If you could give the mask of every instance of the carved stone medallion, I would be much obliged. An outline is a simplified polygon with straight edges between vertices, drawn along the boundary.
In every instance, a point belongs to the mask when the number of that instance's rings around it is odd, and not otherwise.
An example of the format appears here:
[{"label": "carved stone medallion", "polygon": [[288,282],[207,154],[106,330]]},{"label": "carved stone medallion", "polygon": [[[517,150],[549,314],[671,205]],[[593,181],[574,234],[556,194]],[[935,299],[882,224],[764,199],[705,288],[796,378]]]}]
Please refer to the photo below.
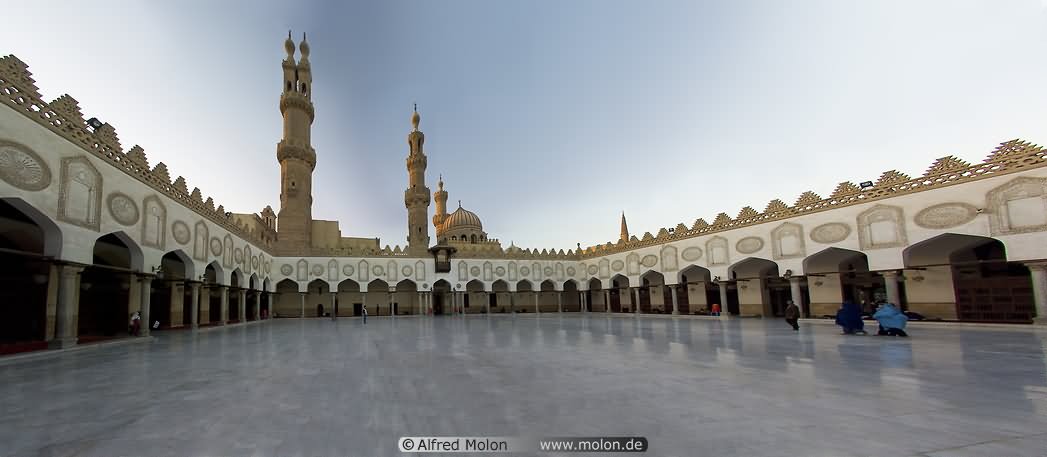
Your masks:
[{"label": "carved stone medallion", "polygon": [[50,184],[51,174],[47,165],[37,154],[28,148],[12,142],[0,141],[0,179],[18,188],[29,191],[37,191],[42,190]]},{"label": "carved stone medallion", "polygon": [[172,225],[172,235],[176,242],[180,244],[185,245],[189,243],[191,239],[191,234],[190,230],[188,226],[184,221],[176,220]]},{"label": "carved stone medallion", "polygon": [[530,268],[526,266],[522,266],[521,268],[520,266],[520,274],[523,276],[528,276],[530,273]]},{"label": "carved stone medallion", "polygon": [[223,246],[222,242],[219,238],[215,237],[210,239],[210,248],[212,255],[217,256],[221,256],[223,253]]},{"label": "carved stone medallion", "polygon": [[495,268],[495,274],[500,277],[504,276],[506,274],[506,270],[504,266],[499,266]]},{"label": "carved stone medallion", "polygon": [[657,256],[653,255],[647,255],[642,258],[640,263],[645,267],[650,268],[656,265],[658,260]]},{"label": "carved stone medallion", "polygon": [[405,276],[410,276],[414,273],[413,267],[409,266],[410,265],[406,265],[401,268],[401,273]]},{"label": "carved stone medallion", "polygon": [[614,260],[611,265],[611,269],[616,272],[619,272],[623,270],[625,265],[622,260]]},{"label": "carved stone medallion", "polygon": [[703,253],[701,248],[693,246],[687,248],[682,251],[681,257],[686,261],[692,262],[700,259]]},{"label": "carved stone medallion", "polygon": [[381,276],[385,274],[385,272],[384,268],[380,265],[376,265],[372,267],[372,273],[377,276]]},{"label": "carved stone medallion", "polygon": [[919,211],[914,218],[914,222],[921,227],[931,229],[943,229],[955,227],[969,222],[977,216],[977,208],[971,204],[956,202],[951,202],[934,205]]},{"label": "carved stone medallion", "polygon": [[567,267],[566,270],[566,274],[571,277],[575,276],[576,272],[576,269],[573,267]]},{"label": "carved stone medallion", "polygon": [[259,265],[259,260],[257,256],[253,256],[251,260],[251,264],[253,269],[257,269]]},{"label": "carved stone medallion", "polygon": [[325,270],[324,266],[319,264],[314,264],[311,268],[311,274],[314,276],[321,276],[324,274]]},{"label": "carved stone medallion", "polygon": [[820,225],[811,230],[809,237],[813,241],[824,244],[829,244],[842,241],[850,235],[851,229],[847,224],[835,222]]},{"label": "carved stone medallion", "polygon": [[736,250],[741,253],[746,254],[752,254],[762,249],[764,242],[762,238],[750,236],[743,238],[736,243]]},{"label": "carved stone medallion", "polygon": [[588,265],[587,270],[588,274],[594,276],[599,272],[599,267],[596,265]]},{"label": "carved stone medallion", "polygon": [[552,267],[544,267],[543,272],[546,277],[550,277],[552,276],[554,271]]},{"label": "carved stone medallion", "polygon": [[351,265],[347,265],[343,266],[342,271],[345,276],[351,276],[354,274],[355,270],[353,266]]},{"label": "carved stone medallion", "polygon": [[140,214],[137,205],[133,199],[125,194],[118,192],[113,192],[108,196],[107,205],[110,214],[115,221],[126,226],[132,226],[138,222]]},{"label": "carved stone medallion", "polygon": [[242,263],[244,258],[243,254],[243,250],[240,248],[236,248],[234,251],[234,260],[237,264]]},{"label": "carved stone medallion", "polygon": [[288,264],[283,264],[281,267],[281,273],[285,276],[289,276],[293,273],[294,269],[292,265]]},{"label": "carved stone medallion", "polygon": [[474,266],[470,268],[469,272],[471,276],[475,277],[479,277],[481,273],[481,269],[477,266]]}]

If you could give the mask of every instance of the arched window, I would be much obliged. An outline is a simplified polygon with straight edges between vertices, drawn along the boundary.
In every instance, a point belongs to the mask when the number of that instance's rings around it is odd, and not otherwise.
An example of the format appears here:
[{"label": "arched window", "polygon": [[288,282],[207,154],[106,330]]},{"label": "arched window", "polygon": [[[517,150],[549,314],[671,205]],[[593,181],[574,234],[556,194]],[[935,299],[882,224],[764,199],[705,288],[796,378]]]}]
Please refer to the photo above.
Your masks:
[{"label": "arched window", "polygon": [[293,90],[293,86],[291,81],[287,81],[287,89],[285,89],[289,92]]},{"label": "arched window", "polygon": [[307,85],[304,83],[302,83],[301,86],[301,91],[303,94],[307,94]]},{"label": "arched window", "polygon": [[474,243],[474,245],[477,241],[476,235],[474,234],[472,235],[471,236],[471,243]]}]

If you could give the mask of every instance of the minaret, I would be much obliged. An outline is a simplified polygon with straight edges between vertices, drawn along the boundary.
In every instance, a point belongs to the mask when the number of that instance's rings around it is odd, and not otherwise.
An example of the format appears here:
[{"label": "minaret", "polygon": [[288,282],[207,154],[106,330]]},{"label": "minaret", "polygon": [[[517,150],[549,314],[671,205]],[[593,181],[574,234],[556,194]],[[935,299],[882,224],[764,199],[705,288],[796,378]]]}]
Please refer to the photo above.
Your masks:
[{"label": "minaret", "polygon": [[626,219],[625,215],[623,210],[621,220],[620,237],[620,241],[625,242],[629,242],[629,234],[627,226]]},{"label": "minaret", "polygon": [[448,194],[444,189],[444,184],[442,180],[442,175],[440,175],[438,183],[438,190],[434,192],[435,206],[435,213],[433,217],[433,223],[439,238],[440,232],[440,227],[441,225],[447,217],[446,204]]},{"label": "minaret", "polygon": [[408,252],[414,254],[425,254],[429,246],[429,239],[427,223],[427,215],[430,202],[430,192],[425,183],[425,172],[427,165],[427,159],[423,151],[424,135],[419,129],[420,117],[416,104],[411,120],[413,127],[407,138],[410,150],[406,162],[409,178],[409,186],[405,192],[405,204],[408,211]]},{"label": "minaret", "polygon": [[298,249],[311,247],[311,234],[312,174],[316,164],[316,154],[311,145],[310,132],[314,116],[314,109],[311,99],[311,70],[308,58],[310,49],[304,35],[300,44],[301,58],[296,64],[294,57],[295,47],[289,32],[285,45],[287,57],[283,62],[284,83],[279,105],[283,120],[283,137],[277,147],[277,158],[281,167],[281,204],[278,216],[278,238],[280,247]]}]

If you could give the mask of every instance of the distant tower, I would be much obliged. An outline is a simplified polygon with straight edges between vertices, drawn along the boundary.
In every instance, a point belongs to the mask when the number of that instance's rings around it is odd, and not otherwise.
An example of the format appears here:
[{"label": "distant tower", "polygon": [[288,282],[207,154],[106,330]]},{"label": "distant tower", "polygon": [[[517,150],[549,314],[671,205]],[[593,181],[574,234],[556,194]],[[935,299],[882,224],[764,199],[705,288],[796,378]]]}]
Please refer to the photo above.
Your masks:
[{"label": "distant tower", "polygon": [[405,204],[408,211],[408,252],[415,254],[424,254],[429,246],[429,239],[427,223],[426,219],[430,202],[430,192],[425,183],[425,172],[427,165],[427,159],[423,152],[424,134],[419,129],[420,116],[416,106],[411,119],[413,127],[407,138],[410,150],[406,162],[409,178],[409,186],[405,192]]},{"label": "distant tower", "polygon": [[626,218],[623,210],[621,220],[620,237],[620,241],[626,242],[629,241],[629,232],[627,227]]},{"label": "distant tower", "polygon": [[442,180],[442,175],[440,175],[438,183],[438,190],[434,192],[435,206],[435,213],[433,217],[433,223],[439,238],[440,232],[440,227],[446,219],[448,215],[446,209],[446,204],[448,193],[443,189],[444,184]]},{"label": "distant tower", "polygon": [[283,120],[283,137],[277,146],[277,158],[281,167],[281,204],[278,216],[278,237],[281,246],[288,248],[309,248],[311,244],[312,173],[316,164],[316,154],[311,145],[310,133],[314,115],[314,108],[311,99],[311,70],[308,58],[310,49],[304,35],[300,44],[301,58],[297,65],[294,58],[295,46],[289,31],[285,46],[287,57],[283,62],[283,89],[279,105]]}]

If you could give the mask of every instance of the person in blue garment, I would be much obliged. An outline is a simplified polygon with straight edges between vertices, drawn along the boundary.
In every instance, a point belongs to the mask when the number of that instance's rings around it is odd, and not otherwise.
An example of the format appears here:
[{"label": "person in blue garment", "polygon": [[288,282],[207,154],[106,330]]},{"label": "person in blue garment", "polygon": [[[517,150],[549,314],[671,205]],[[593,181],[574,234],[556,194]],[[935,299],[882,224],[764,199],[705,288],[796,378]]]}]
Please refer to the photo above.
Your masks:
[{"label": "person in blue garment", "polygon": [[890,303],[884,303],[872,316],[878,321],[879,325],[878,335],[884,335],[906,337],[908,336],[904,329],[909,318],[894,305]]},{"label": "person in blue garment", "polygon": [[864,326],[861,315],[861,310],[860,306],[848,300],[844,301],[836,316],[836,324],[841,326],[845,335],[858,334],[865,335]]}]

